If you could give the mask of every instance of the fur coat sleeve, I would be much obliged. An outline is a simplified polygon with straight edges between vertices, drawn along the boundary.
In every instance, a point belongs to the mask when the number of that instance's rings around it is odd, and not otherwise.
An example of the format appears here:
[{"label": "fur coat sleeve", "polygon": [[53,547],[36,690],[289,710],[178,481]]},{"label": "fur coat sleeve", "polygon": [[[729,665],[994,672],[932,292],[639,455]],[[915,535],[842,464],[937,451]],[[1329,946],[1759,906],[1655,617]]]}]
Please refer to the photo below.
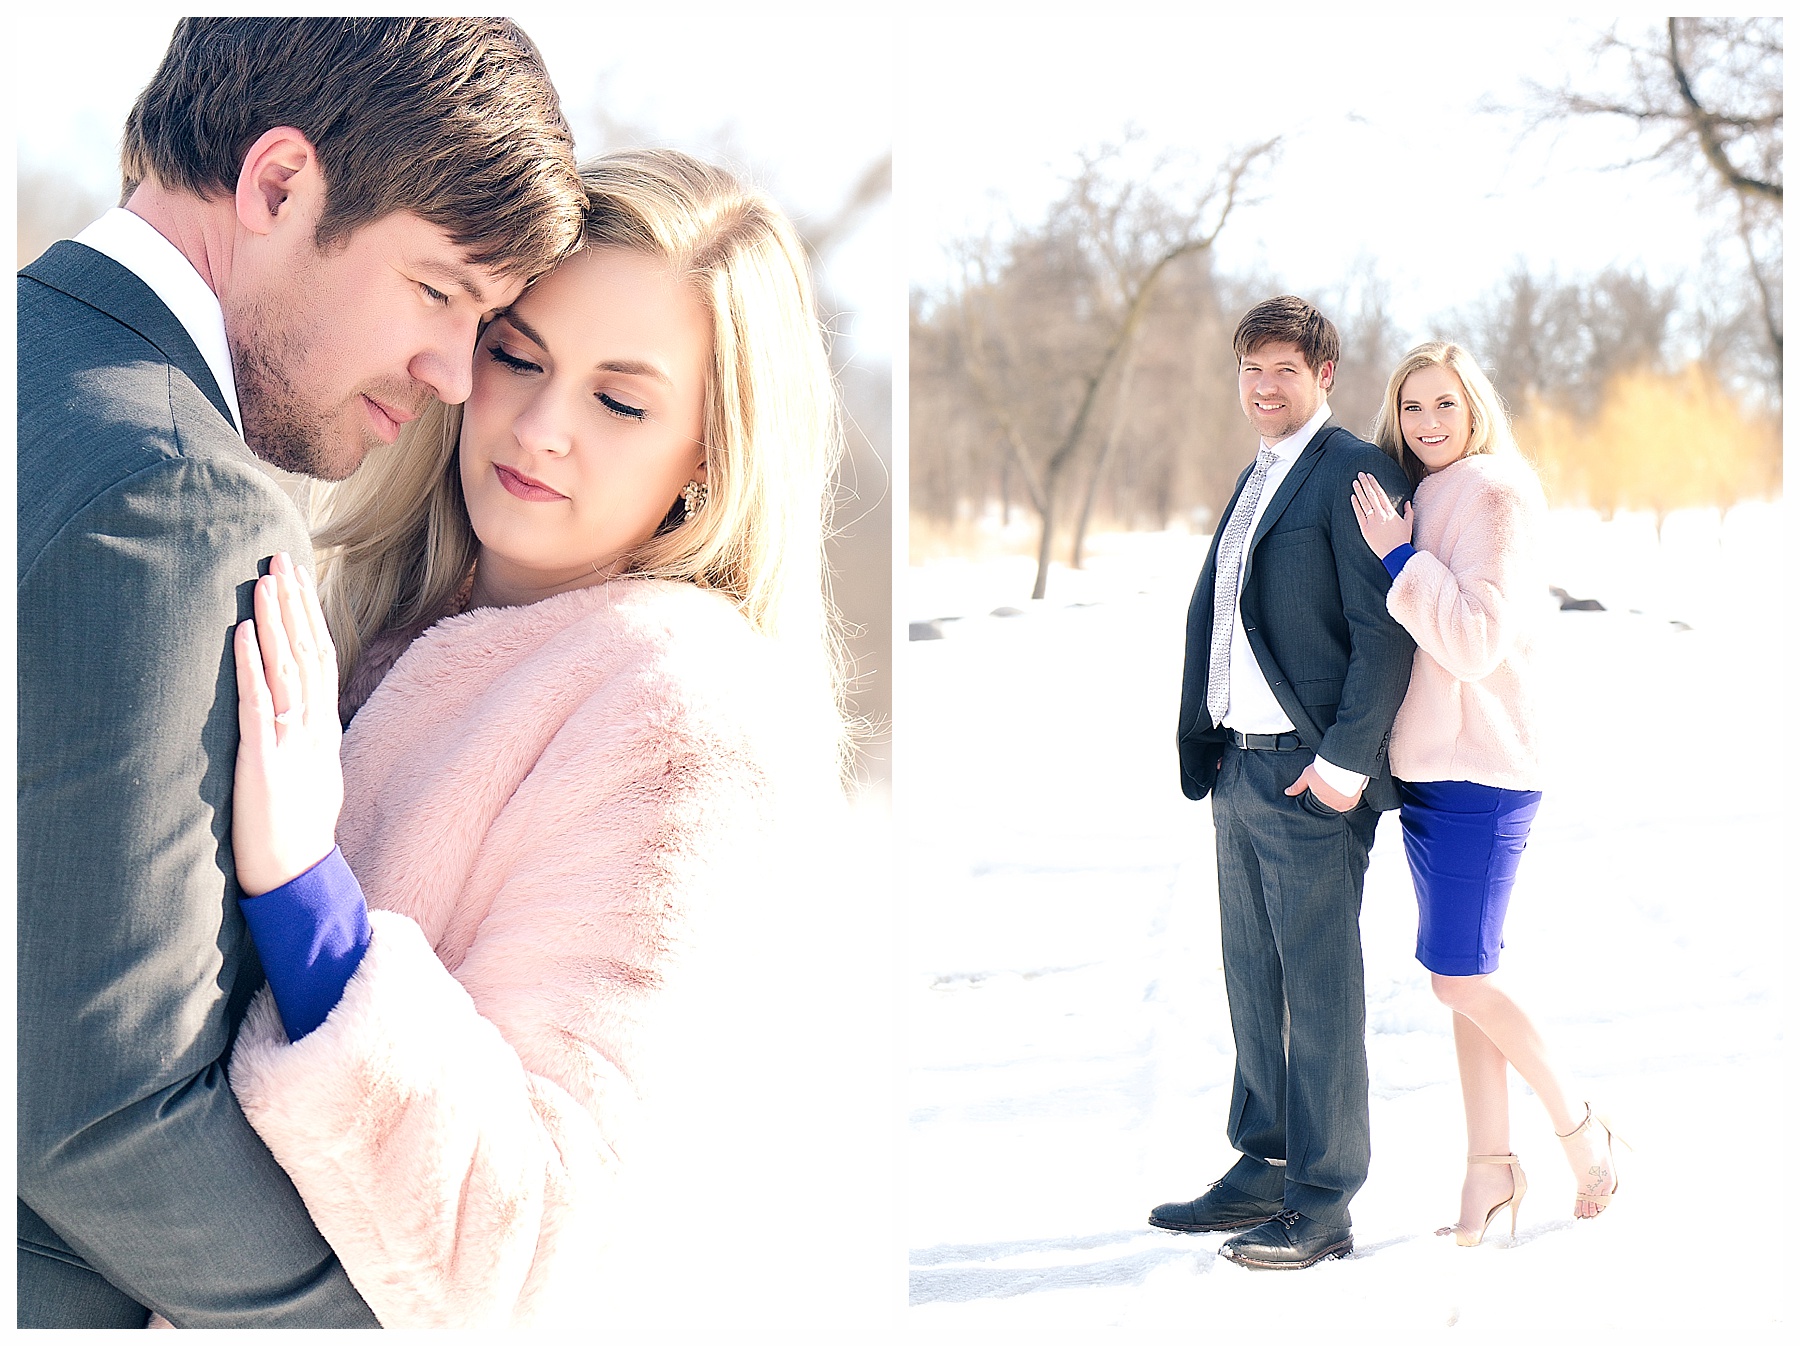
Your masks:
[{"label": "fur coat sleeve", "polygon": [[691,949],[704,943],[709,913],[746,898],[768,873],[772,846],[829,820],[837,791],[828,696],[810,695],[724,599],[689,586],[631,579],[559,596],[527,608],[471,612],[439,623],[402,657],[353,722],[345,741],[346,800],[339,840],[371,903],[371,949],[325,1025],[289,1045],[265,990],[246,1022],[231,1063],[231,1082],[249,1119],[289,1174],[359,1290],[387,1327],[531,1325],[582,1317],[580,1302],[610,1231],[610,1189],[671,1071],[670,1041],[704,1038],[739,1007],[683,993]]},{"label": "fur coat sleeve", "polygon": [[1532,600],[1541,599],[1541,586],[1536,585],[1542,507],[1518,476],[1479,457],[1465,459],[1420,484],[1416,506],[1420,519],[1417,555],[1410,558],[1389,591],[1388,610],[1414,638],[1418,646],[1457,680],[1473,682],[1489,676],[1517,643],[1520,626],[1535,610]]},{"label": "fur coat sleeve", "polygon": [[1388,592],[1388,610],[1418,643],[1410,684],[1391,731],[1390,757],[1396,777],[1413,781],[1465,780],[1508,789],[1539,789],[1540,753],[1534,667],[1536,630],[1548,592],[1541,570],[1547,509],[1537,480],[1523,461],[1482,454],[1468,457],[1424,478],[1415,495],[1415,555],[1409,558]]}]

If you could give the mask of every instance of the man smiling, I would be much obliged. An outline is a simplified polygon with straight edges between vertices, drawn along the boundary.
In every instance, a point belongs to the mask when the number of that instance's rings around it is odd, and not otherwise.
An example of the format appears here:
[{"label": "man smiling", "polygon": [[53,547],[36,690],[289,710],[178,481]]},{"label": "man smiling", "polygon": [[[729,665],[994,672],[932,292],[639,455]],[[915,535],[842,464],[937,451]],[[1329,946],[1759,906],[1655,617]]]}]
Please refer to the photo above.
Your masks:
[{"label": "man smiling", "polygon": [[1241,1158],[1205,1195],[1155,1208],[1151,1225],[1180,1232],[1245,1231],[1223,1244],[1221,1255],[1248,1266],[1295,1270],[1351,1251],[1349,1203],[1368,1173],[1369,1131],[1359,915],[1363,880],[1379,811],[1399,806],[1385,758],[1389,731],[1408,684],[1414,643],[1386,612],[1387,573],[1361,538],[1350,491],[1358,472],[1372,472],[1396,502],[1409,492],[1401,468],[1372,445],[1327,422],[1339,347],[1336,329],[1316,309],[1291,295],[1252,307],[1236,331],[1241,406],[1261,445],[1220,520],[1190,607],[1178,738],[1183,792],[1191,799],[1213,797],[1225,979],[1237,1057],[1227,1134]]},{"label": "man smiling", "polygon": [[235,1102],[221,1063],[262,974],[239,911],[229,832],[238,715],[229,642],[260,564],[279,551],[309,561],[307,522],[256,460],[321,479],[343,479],[433,399],[465,399],[477,326],[565,253],[579,235],[584,199],[556,94],[530,39],[504,19],[184,19],[125,127],[123,205],[24,269],[19,282],[18,1322],[21,1327],[143,1326],[154,1308],[178,1326],[375,1326],[373,1318]]}]

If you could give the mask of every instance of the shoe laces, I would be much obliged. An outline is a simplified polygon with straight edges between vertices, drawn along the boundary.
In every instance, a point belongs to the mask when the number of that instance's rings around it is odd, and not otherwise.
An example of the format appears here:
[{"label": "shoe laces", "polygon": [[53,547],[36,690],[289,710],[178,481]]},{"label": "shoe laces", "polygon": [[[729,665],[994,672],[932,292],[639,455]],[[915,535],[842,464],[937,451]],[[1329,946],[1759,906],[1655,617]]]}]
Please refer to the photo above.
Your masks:
[{"label": "shoe laces", "polygon": [[1284,1228],[1291,1230],[1303,1217],[1301,1212],[1288,1208],[1284,1208],[1271,1217],[1276,1221],[1282,1224]]}]

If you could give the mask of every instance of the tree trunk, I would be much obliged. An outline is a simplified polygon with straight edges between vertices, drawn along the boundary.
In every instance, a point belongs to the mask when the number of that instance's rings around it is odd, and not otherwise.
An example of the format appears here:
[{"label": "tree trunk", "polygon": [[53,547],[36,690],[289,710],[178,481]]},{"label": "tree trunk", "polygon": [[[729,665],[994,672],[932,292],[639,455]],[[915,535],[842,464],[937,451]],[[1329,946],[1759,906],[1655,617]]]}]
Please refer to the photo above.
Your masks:
[{"label": "tree trunk", "polygon": [[1048,476],[1044,484],[1044,500],[1041,517],[1042,524],[1037,559],[1036,573],[1031,598],[1037,600],[1045,598],[1052,545],[1057,481],[1055,476]]},{"label": "tree trunk", "polygon": [[1784,366],[1783,331],[1780,302],[1773,292],[1755,248],[1746,206],[1739,200],[1739,235],[1744,247],[1750,275],[1761,302],[1761,312],[1765,329],[1775,361],[1775,387],[1780,388]]},{"label": "tree trunk", "polygon": [[1071,550],[1071,569],[1083,569],[1085,535],[1099,488],[1118,444],[1128,411],[1130,389],[1136,366],[1135,361],[1137,333],[1134,329],[1124,355],[1123,366],[1107,437],[1097,458],[1076,523]]}]

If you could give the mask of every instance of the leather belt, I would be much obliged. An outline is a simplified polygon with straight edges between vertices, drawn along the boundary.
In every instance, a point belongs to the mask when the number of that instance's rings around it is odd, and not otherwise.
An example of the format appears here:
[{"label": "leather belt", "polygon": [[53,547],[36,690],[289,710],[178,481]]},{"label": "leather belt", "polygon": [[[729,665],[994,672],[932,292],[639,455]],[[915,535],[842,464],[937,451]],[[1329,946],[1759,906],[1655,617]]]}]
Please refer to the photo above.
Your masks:
[{"label": "leather belt", "polygon": [[1241,749],[1257,751],[1293,751],[1303,747],[1302,740],[1296,731],[1277,734],[1245,734],[1233,729],[1230,732],[1234,744]]}]

